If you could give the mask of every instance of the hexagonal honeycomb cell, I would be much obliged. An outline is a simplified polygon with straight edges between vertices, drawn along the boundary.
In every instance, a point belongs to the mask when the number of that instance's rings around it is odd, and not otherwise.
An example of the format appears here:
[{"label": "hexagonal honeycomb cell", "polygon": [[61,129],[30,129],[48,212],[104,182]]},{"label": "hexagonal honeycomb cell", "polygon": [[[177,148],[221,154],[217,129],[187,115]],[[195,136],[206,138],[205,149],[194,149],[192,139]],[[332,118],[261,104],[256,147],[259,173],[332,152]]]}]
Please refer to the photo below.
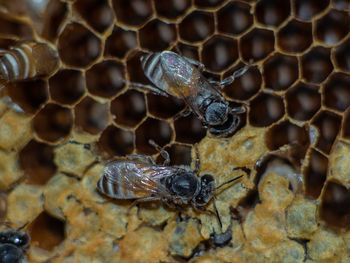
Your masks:
[{"label": "hexagonal honeycomb cell", "polygon": [[213,37],[204,43],[201,56],[203,62],[209,70],[216,72],[221,72],[225,69],[230,65],[234,64],[238,57],[238,46],[236,41],[230,38],[218,35]]},{"label": "hexagonal honeycomb cell", "polygon": [[171,43],[177,38],[175,25],[167,23],[157,19],[156,19],[147,23],[143,28],[139,30],[139,34],[140,44],[142,48],[152,51],[161,51],[168,48]]},{"label": "hexagonal honeycomb cell", "polygon": [[73,118],[72,113],[70,109],[53,103],[45,104],[45,107],[41,109],[39,113],[34,117],[33,122],[33,126],[34,130],[39,138],[45,141],[51,142],[55,142],[63,139],[70,134],[73,124]]},{"label": "hexagonal honeycomb cell", "polygon": [[267,0],[262,0],[257,3],[255,13],[258,21],[263,24],[267,26],[279,26],[285,20],[289,17],[291,10],[290,3],[287,1],[270,0],[266,1]]},{"label": "hexagonal honeycomb cell", "polygon": [[265,82],[267,87],[277,91],[281,90],[285,90],[291,86],[298,78],[299,73],[298,62],[297,58],[277,53],[267,59],[264,64],[264,72]]},{"label": "hexagonal honeycomb cell", "polygon": [[115,61],[111,60],[107,60],[93,65],[90,69],[86,71],[86,85],[87,89],[91,94],[102,97],[109,98],[115,95],[124,88],[124,84],[122,80],[124,75],[124,69],[123,65]]},{"label": "hexagonal honeycomb cell", "polygon": [[274,34],[272,31],[264,29],[254,29],[243,36],[240,42],[240,47],[244,60],[249,62],[250,60],[257,61],[266,58],[269,54],[273,52],[275,39],[274,38]]},{"label": "hexagonal honeycomb cell", "polygon": [[280,30],[277,34],[277,44],[283,51],[291,53],[296,53],[305,51],[312,43],[313,39],[312,30],[312,24],[307,22],[302,22],[294,19],[294,20],[289,21],[289,23],[282,28]]},{"label": "hexagonal honeycomb cell", "polygon": [[[0,221],[0,230],[7,228],[23,228],[31,237],[30,247],[25,252],[29,262],[210,262],[349,262],[349,169],[350,158],[350,36],[350,5],[348,0],[301,0],[289,1],[267,0],[252,1],[204,0],[74,0],[58,0],[42,1],[41,7],[36,0],[0,1],[0,160]],[[134,205],[133,200],[113,200],[99,192],[96,185],[107,164],[127,159],[143,162],[144,168],[154,172],[155,165],[166,165],[168,152],[172,169],[191,168],[199,177],[198,184],[202,191],[208,174],[213,176],[215,185],[215,206],[212,198],[203,208],[207,211],[217,211],[221,220],[213,212],[197,211],[191,204],[174,208],[164,194],[158,200]],[[236,125],[230,134],[219,134],[211,127],[207,128],[193,111],[189,97],[158,96],[141,85],[153,85],[145,75],[140,60],[142,55],[169,50],[202,63],[199,70],[233,111],[219,128],[225,130],[227,125],[237,117]],[[197,100],[203,100],[205,93],[196,94],[197,78],[191,78],[185,87],[172,85],[171,89],[193,91]],[[48,70],[47,55],[42,48],[26,53],[25,42],[52,50],[52,66]],[[144,191],[143,197],[168,179],[162,175]],[[244,73],[228,85],[214,85],[239,71]],[[125,172],[122,177],[132,190],[135,179]],[[3,78],[5,69],[11,69],[11,77]],[[26,57],[34,67],[26,68]],[[125,190],[119,183],[114,190]],[[143,250],[138,249],[147,242]],[[201,105],[204,112],[207,105]]]},{"label": "hexagonal honeycomb cell", "polygon": [[101,46],[100,39],[92,33],[92,32],[82,25],[77,23],[71,23],[66,26],[61,34],[60,33],[58,44],[58,49],[61,60],[68,65],[78,67],[85,67],[87,66],[97,59],[100,54],[101,50]]},{"label": "hexagonal honeycomb cell", "polygon": [[194,11],[185,17],[179,25],[179,33],[181,38],[186,41],[191,42],[196,42],[201,41],[209,37],[214,31],[214,17],[212,13],[200,11]]},{"label": "hexagonal honeycomb cell", "polygon": [[66,69],[62,69],[49,79],[49,92],[53,100],[61,104],[65,104],[70,105],[75,103],[84,95],[86,91],[85,84],[85,80],[82,72],[77,70]]},{"label": "hexagonal honeycomb cell", "polygon": [[309,0],[305,1],[301,0],[295,0],[294,3],[297,17],[303,20],[310,20],[318,14],[320,13],[327,8],[329,4],[329,0],[316,1],[318,0]]},{"label": "hexagonal honeycomb cell", "polygon": [[185,0],[172,0],[165,2],[161,0],[155,0],[154,3],[156,12],[159,17],[163,17],[167,19],[175,19],[180,17],[185,14],[186,10],[190,7],[190,2]]},{"label": "hexagonal honeycomb cell", "polygon": [[101,103],[97,101],[90,97],[86,97],[75,106],[75,123],[79,129],[80,129],[92,134],[97,134],[103,131],[107,126],[109,118],[108,109],[108,103]]},{"label": "hexagonal honeycomb cell", "polygon": [[112,56],[110,57],[114,57],[123,58],[127,53],[127,52],[137,47],[137,45],[136,32],[130,30],[126,30],[122,28],[115,26],[112,33],[110,35],[106,40],[105,47],[104,55],[107,57]]},{"label": "hexagonal honeycomb cell", "polygon": [[109,27],[111,26],[114,19],[114,15],[112,9],[109,5],[107,0],[92,0],[84,1],[75,1],[73,5],[74,10],[82,16],[84,20],[86,20],[89,25],[97,31],[101,33],[105,31]]},{"label": "hexagonal honeycomb cell", "polygon": [[322,42],[327,45],[333,45],[337,43],[343,39],[348,34],[350,25],[350,21],[349,12],[336,10],[332,10],[316,22],[316,31],[315,33],[317,38]]}]

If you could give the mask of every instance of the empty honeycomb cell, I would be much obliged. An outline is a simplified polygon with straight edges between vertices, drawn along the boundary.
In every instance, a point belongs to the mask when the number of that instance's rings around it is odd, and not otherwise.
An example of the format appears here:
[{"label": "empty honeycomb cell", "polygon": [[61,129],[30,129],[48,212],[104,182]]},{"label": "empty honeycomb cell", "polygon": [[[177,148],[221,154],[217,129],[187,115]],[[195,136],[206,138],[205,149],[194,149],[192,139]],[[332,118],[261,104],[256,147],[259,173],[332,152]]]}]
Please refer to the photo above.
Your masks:
[{"label": "empty honeycomb cell", "polygon": [[19,152],[19,160],[21,167],[25,172],[25,179],[26,183],[30,184],[41,185],[45,185],[48,180],[53,176],[56,171],[56,166],[54,162],[54,149],[52,146],[32,140]]},{"label": "empty honeycomb cell", "polygon": [[214,17],[212,13],[201,11],[193,11],[185,17],[179,25],[179,33],[181,38],[187,41],[192,42],[196,42],[201,41],[207,38],[214,33]]},{"label": "empty honeycomb cell", "polygon": [[350,4],[349,0],[333,0],[333,4],[335,9],[346,11],[344,10],[350,11]]},{"label": "empty honeycomb cell", "polygon": [[[190,166],[192,160],[191,155],[192,147],[188,145],[180,144],[176,143],[166,147],[163,149],[165,150],[169,153],[170,161],[170,165],[186,165]],[[164,158],[159,154],[157,159],[157,163],[162,163],[164,162]]]},{"label": "empty honeycomb cell", "polygon": [[67,136],[70,132],[72,128],[73,122],[73,118],[71,110],[65,107],[63,107],[53,103],[45,104],[45,107],[41,109],[39,113],[34,117],[33,122],[33,127],[38,137],[44,140],[51,142],[56,142],[62,139]]},{"label": "empty honeycomb cell", "polygon": [[332,63],[330,59],[330,50],[326,48],[320,47],[315,47],[309,51],[309,52],[302,56],[302,75],[305,80],[309,82],[315,83],[319,83],[326,79],[333,69]]},{"label": "empty honeycomb cell", "polygon": [[336,138],[337,137],[341,127],[341,116],[338,115],[332,112],[326,111],[322,111],[313,119],[312,124],[314,124],[319,130],[320,134],[316,147],[322,151],[327,154],[331,151],[333,144]]},{"label": "empty honeycomb cell", "polygon": [[74,2],[73,6],[76,11],[86,20],[88,24],[96,30],[101,33],[105,31],[112,23],[114,19],[114,15],[112,10],[109,5],[107,0],[79,0]]},{"label": "empty honeycomb cell", "polygon": [[206,130],[202,125],[202,124],[199,119],[195,115],[191,114],[189,116],[177,119],[174,123],[175,128],[176,140],[177,142],[193,144],[199,142],[206,134]]},{"label": "empty honeycomb cell", "polygon": [[109,159],[115,156],[122,156],[127,155],[132,153],[134,148],[134,136],[133,132],[121,129],[111,125],[104,130],[101,135],[98,142],[99,149],[107,154]]},{"label": "empty honeycomb cell", "polygon": [[[233,99],[242,100],[247,100],[259,92],[262,82],[262,77],[260,72],[257,67],[250,67],[246,73],[234,81],[232,84],[225,86],[223,90],[226,95]],[[233,74],[239,67],[232,69],[225,73],[223,77],[227,77]]]},{"label": "empty honeycomb cell", "polygon": [[107,57],[112,56],[110,57],[114,57],[123,58],[129,50],[131,50],[137,47],[137,45],[136,32],[130,30],[126,30],[122,28],[115,26],[111,35],[106,39],[104,55]]},{"label": "empty honeycomb cell", "polygon": [[133,1],[125,0],[112,0],[113,8],[118,22],[127,25],[134,26],[138,26],[144,23],[151,16],[153,12],[151,2],[150,0],[137,0]]},{"label": "empty honeycomb cell", "polygon": [[346,71],[349,73],[350,73],[350,37],[340,45],[335,48],[335,53],[334,51],[335,57],[335,63],[341,70]]},{"label": "empty honeycomb cell", "polygon": [[262,0],[257,3],[255,12],[257,19],[257,21],[265,25],[270,26],[278,26],[285,20],[290,16],[291,12],[290,2],[288,1],[270,0]]},{"label": "empty honeycomb cell", "polygon": [[270,150],[278,150],[281,146],[289,144],[295,144],[300,145],[307,148],[309,144],[309,136],[307,128],[304,126],[301,127],[294,124],[289,121],[284,121],[271,127],[266,134],[266,141],[267,145]]},{"label": "empty honeycomb cell", "polygon": [[203,44],[202,55],[202,61],[208,69],[216,72],[220,72],[226,68],[230,65],[234,64],[234,63],[238,58],[238,53],[237,42],[230,38],[218,35],[213,37],[207,41]]},{"label": "empty honeycomb cell", "polygon": [[175,19],[183,15],[191,5],[190,1],[184,0],[170,0],[166,1],[162,0],[154,0],[155,8],[156,11],[158,16],[163,17],[169,19]]},{"label": "empty honeycomb cell", "polygon": [[42,36],[47,39],[47,40],[52,41],[56,40],[58,36],[60,27],[62,24],[67,14],[68,9],[67,8],[67,3],[62,2],[58,0],[51,0],[48,4],[44,13],[43,21],[43,27],[41,32],[41,36]]},{"label": "empty honeycomb cell", "polygon": [[350,16],[348,11],[339,11],[333,9],[324,16],[317,21],[316,26],[315,34],[318,39],[327,45],[332,45],[336,44],[344,38],[349,33],[350,27]]},{"label": "empty honeycomb cell", "polygon": [[239,44],[242,55],[245,60],[248,61],[252,60],[255,61],[261,60],[268,56],[274,49],[274,44],[275,40],[273,31],[268,30],[264,29],[254,29],[243,36],[240,40],[240,44]]},{"label": "empty honeycomb cell", "polygon": [[93,61],[97,59],[100,54],[101,50],[101,40],[97,37],[90,31],[82,25],[75,23],[71,23],[66,26],[61,34],[60,33],[58,44],[58,50],[61,60],[68,65],[78,67],[85,67],[92,63]]},{"label": "empty honeycomb cell", "polygon": [[347,139],[350,139],[350,108],[347,108],[349,109],[345,112],[343,121],[343,125],[342,125],[343,127],[342,136]]},{"label": "empty honeycomb cell", "polygon": [[172,130],[170,126],[167,122],[148,117],[136,130],[135,134],[136,136],[136,148],[138,153],[147,154],[153,154],[157,152],[155,148],[148,143],[150,139],[154,140],[158,145],[163,146],[169,143],[172,137]]},{"label": "empty honeycomb cell", "polygon": [[64,104],[70,105],[75,103],[84,95],[85,91],[85,80],[83,76],[81,71],[75,70],[66,69],[62,69],[49,79],[49,91],[52,99],[59,103]]},{"label": "empty honeycomb cell", "polygon": [[277,121],[284,115],[284,106],[283,101],[281,97],[269,94],[261,93],[255,98],[250,102],[249,120],[252,125],[259,127],[268,126]]},{"label": "empty honeycomb cell", "polygon": [[298,78],[299,71],[297,58],[293,56],[283,55],[284,54],[277,53],[267,59],[264,63],[264,73],[263,75],[265,79],[266,87],[270,88],[277,91],[285,90],[291,86]]},{"label": "empty honeycomb cell", "polygon": [[167,49],[171,43],[175,41],[177,37],[176,34],[176,29],[174,24],[165,23],[158,19],[154,19],[146,24],[145,26],[138,31],[139,35],[140,42],[140,46],[151,51],[161,51]]},{"label": "empty honeycomb cell", "polygon": [[328,163],[328,158],[316,150],[312,149],[309,154],[308,162],[306,166],[303,171],[305,182],[305,188],[306,196],[314,199],[318,198],[324,185],[325,181],[327,177]]},{"label": "empty honeycomb cell", "polygon": [[350,191],[344,186],[336,182],[331,181],[326,184],[325,190],[322,196],[322,200],[320,208],[320,218],[329,224],[329,225],[342,228],[343,227],[348,227],[350,223]]},{"label": "empty honeycomb cell", "polygon": [[176,52],[180,52],[180,55],[186,57],[193,59],[197,61],[199,61],[199,54],[198,47],[193,46],[189,45],[179,42],[177,44],[177,50],[174,51]]},{"label": "empty honeycomb cell", "polygon": [[217,12],[218,22],[217,26],[219,31],[224,33],[231,34],[235,35],[240,34],[247,30],[253,23],[253,16],[250,11],[252,7],[248,4],[240,2],[233,2],[229,1],[229,3],[222,8]]},{"label": "empty honeycomb cell", "polygon": [[80,103],[75,106],[75,123],[78,127],[87,132],[91,134],[97,134],[102,131],[107,127],[109,118],[109,114],[108,113],[109,109],[109,105],[106,103],[103,104],[97,101],[90,97],[85,97]]},{"label": "empty honeycomb cell", "polygon": [[125,126],[130,127],[134,127],[140,123],[144,119],[146,115],[146,105],[145,98],[143,93],[138,91],[129,89],[124,93],[120,95],[111,102],[110,110],[113,117],[115,123]]},{"label": "empty honeycomb cell", "polygon": [[283,51],[288,52],[302,52],[308,48],[312,44],[313,40],[312,31],[312,24],[307,22],[303,22],[293,19],[277,33],[277,44]]},{"label": "empty honeycomb cell", "polygon": [[320,13],[327,8],[329,4],[329,0],[297,0],[292,2],[295,6],[295,10],[297,17],[303,20],[310,20],[315,16]]},{"label": "empty honeycomb cell", "polygon": [[25,39],[32,39],[33,37],[33,33],[32,28],[28,25],[22,22],[12,19],[1,12],[0,21],[0,35],[8,37],[16,38],[16,39],[20,38]]},{"label": "empty honeycomb cell", "polygon": [[147,97],[147,108],[149,113],[158,118],[166,119],[172,117],[178,113],[183,109],[184,109],[185,105],[182,99],[180,99],[173,97],[169,97],[159,96],[148,92]]},{"label": "empty honeycomb cell", "polygon": [[335,73],[328,79],[324,87],[324,104],[329,107],[336,110],[343,111],[344,111],[349,107],[350,103],[350,74],[340,73]]},{"label": "empty honeycomb cell", "polygon": [[39,80],[32,80],[28,81],[21,81],[13,83],[8,86],[8,93],[12,100],[17,104],[27,113],[34,113],[48,100],[48,96],[47,85],[45,81]]},{"label": "empty honeycomb cell", "polygon": [[118,62],[111,60],[107,60],[94,65],[90,69],[86,71],[86,85],[89,92],[94,95],[107,98],[111,97],[117,94],[125,85],[123,81],[124,77],[124,70],[123,65]]},{"label": "empty honeycomb cell", "polygon": [[305,121],[311,119],[321,106],[321,95],[319,91],[319,86],[307,84],[300,82],[288,90],[286,94],[287,107],[287,111],[289,115],[293,118],[297,120]]},{"label": "empty honeycomb cell", "polygon": [[223,3],[225,1],[223,0],[194,0],[195,5],[200,8],[213,8],[217,7]]},{"label": "empty honeycomb cell", "polygon": [[47,251],[51,251],[57,246],[63,242],[65,237],[65,223],[51,216],[44,211],[35,218],[33,222],[31,222],[28,228],[29,233],[31,238],[31,246],[38,247]]}]

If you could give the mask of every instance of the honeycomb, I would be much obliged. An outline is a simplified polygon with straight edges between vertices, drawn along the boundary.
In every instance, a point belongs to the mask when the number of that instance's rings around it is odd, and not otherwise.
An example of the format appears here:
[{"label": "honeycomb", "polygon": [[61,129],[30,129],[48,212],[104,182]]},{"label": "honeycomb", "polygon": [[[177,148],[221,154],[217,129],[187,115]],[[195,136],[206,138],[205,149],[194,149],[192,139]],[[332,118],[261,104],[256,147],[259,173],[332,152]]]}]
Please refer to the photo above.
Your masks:
[{"label": "honeycomb", "polygon": [[[350,175],[349,171],[350,153],[350,2],[346,0],[168,0],[41,0],[0,0],[0,56],[23,43],[39,43],[55,51],[54,68],[47,70],[48,56],[43,50],[29,55],[41,62],[31,66],[37,71],[33,78],[7,80],[1,74],[0,101],[0,220],[18,228],[24,225],[32,239],[27,255],[29,262],[337,262],[348,262],[350,258]],[[214,215],[196,211],[190,207],[178,211],[156,202],[131,205],[131,201],[109,200],[96,191],[96,183],[102,173],[104,163],[110,159],[133,154],[152,155],[161,164],[162,158],[149,143],[150,138],[169,152],[172,165],[194,165],[194,144],[198,145],[201,163],[200,172],[212,174],[218,185],[241,174],[235,167],[245,167],[252,172],[216,194],[216,204],[223,223],[222,229]],[[124,80],[150,85],[141,67],[140,58],[144,53],[172,50],[205,64],[205,76],[210,79],[222,80],[244,65],[249,65],[249,71],[221,91],[232,107],[244,105],[248,110],[240,116],[242,120],[238,131],[227,138],[217,138],[208,132],[195,115],[177,117],[187,108],[182,100],[158,96],[147,91],[126,85]],[[19,61],[20,70],[24,70],[23,61]]]}]

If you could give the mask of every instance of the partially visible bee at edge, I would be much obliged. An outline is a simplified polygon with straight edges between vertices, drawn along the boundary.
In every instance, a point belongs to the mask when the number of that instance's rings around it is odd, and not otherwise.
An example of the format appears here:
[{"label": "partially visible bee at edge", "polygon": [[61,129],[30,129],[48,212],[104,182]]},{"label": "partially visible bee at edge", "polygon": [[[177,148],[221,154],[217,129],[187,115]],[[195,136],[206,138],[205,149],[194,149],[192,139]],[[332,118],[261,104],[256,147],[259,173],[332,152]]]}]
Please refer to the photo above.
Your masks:
[{"label": "partially visible bee at edge", "polygon": [[0,48],[0,90],[7,84],[13,81],[24,80],[42,76],[47,76],[54,72],[58,65],[58,52],[46,44],[31,41],[29,42],[24,42],[5,50]]},{"label": "partially visible bee at edge", "polygon": [[[97,188],[102,194],[115,199],[135,199],[139,202],[150,201],[162,201],[166,203],[170,206],[180,207],[184,205],[191,205],[198,210],[211,212],[204,208],[212,198],[215,210],[220,226],[222,226],[220,218],[216,208],[214,196],[216,191],[225,185],[241,178],[243,175],[234,178],[215,187],[215,181],[213,175],[205,174],[199,177],[199,156],[197,148],[196,151],[197,156],[196,161],[196,168],[192,169],[188,166],[180,165],[169,166],[170,161],[168,153],[157,145],[154,141],[150,140],[150,144],[158,150],[165,160],[163,165],[157,165],[150,156],[131,156],[123,160],[119,160],[111,162],[106,165],[102,176],[97,183]],[[239,169],[245,170],[241,168],[234,168]]]},{"label": "partially visible bee at edge", "polygon": [[160,52],[147,54],[141,57],[141,62],[144,73],[147,77],[156,87],[134,83],[128,84],[147,89],[159,95],[168,96],[173,96],[184,100],[191,110],[202,122],[204,126],[208,126],[211,133],[218,136],[224,136],[232,134],[236,129],[240,123],[240,118],[238,114],[243,113],[247,110],[243,107],[239,107],[231,108],[223,96],[218,88],[231,84],[236,78],[241,76],[248,70],[249,66],[245,66],[220,82],[209,80],[204,77],[201,71],[204,69],[204,65],[200,64],[199,62],[186,57],[183,57],[171,51]]},{"label": "partially visible bee at edge", "polygon": [[10,229],[4,230],[0,232],[0,263],[27,263],[27,258],[25,254],[26,251],[29,247],[30,239],[28,235],[24,232],[20,231],[21,227],[20,229]]}]

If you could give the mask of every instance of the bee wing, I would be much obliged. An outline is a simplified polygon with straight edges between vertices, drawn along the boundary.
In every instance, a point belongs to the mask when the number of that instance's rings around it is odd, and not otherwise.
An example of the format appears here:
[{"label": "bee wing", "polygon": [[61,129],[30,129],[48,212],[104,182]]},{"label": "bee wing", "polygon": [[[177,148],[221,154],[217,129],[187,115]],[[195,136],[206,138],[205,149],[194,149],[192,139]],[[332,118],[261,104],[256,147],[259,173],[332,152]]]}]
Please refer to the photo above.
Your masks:
[{"label": "bee wing", "polygon": [[135,199],[149,197],[149,196],[170,197],[170,194],[166,187],[160,182],[162,178],[164,178],[174,173],[176,168],[161,166],[138,162],[121,162],[117,161],[109,164],[105,167],[104,173],[97,184],[98,189],[104,194],[115,199]]}]

